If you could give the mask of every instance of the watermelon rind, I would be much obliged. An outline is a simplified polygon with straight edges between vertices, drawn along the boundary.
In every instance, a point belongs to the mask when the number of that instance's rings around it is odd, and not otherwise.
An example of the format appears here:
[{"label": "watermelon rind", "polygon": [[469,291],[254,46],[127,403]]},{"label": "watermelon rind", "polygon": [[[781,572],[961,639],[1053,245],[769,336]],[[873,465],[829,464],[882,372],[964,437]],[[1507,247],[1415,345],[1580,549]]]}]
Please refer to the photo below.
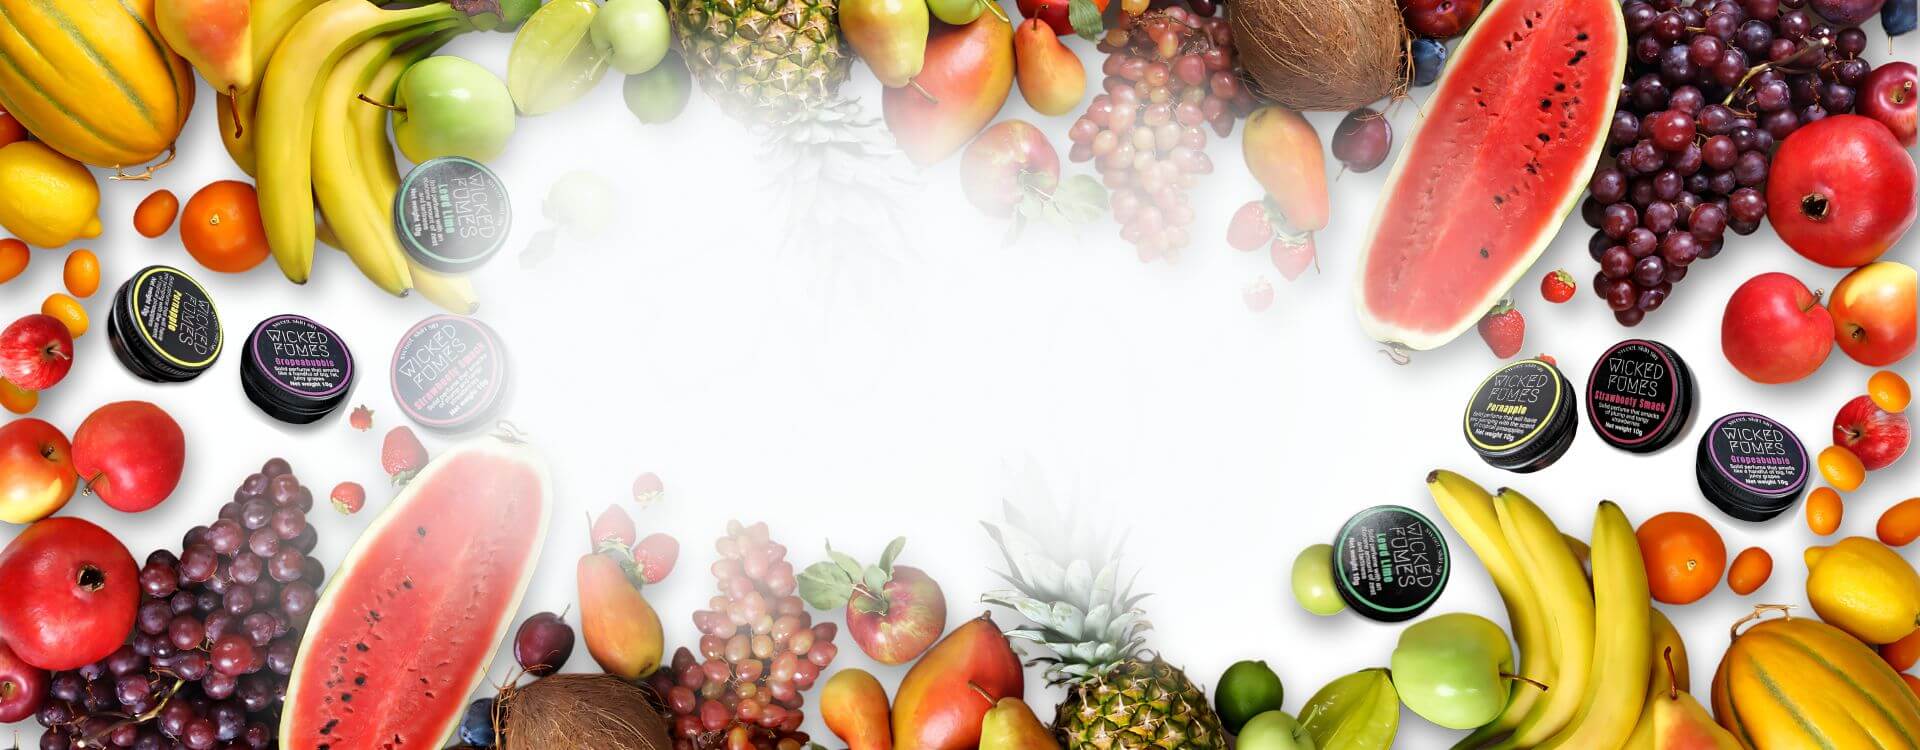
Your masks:
[{"label": "watermelon rind", "polygon": [[[1498,47],[1504,38],[1519,32],[1528,10],[1573,7],[1608,18],[1617,30],[1612,68],[1606,74],[1606,86],[1595,88],[1610,94],[1601,98],[1599,126],[1581,155],[1581,167],[1588,172],[1604,155],[1610,124],[1617,107],[1617,92],[1624,81],[1628,42],[1623,15],[1618,0],[1503,0],[1492,4],[1459,44],[1447,69],[1424,108],[1421,124],[1405,143],[1388,178],[1366,236],[1355,278],[1356,309],[1364,332],[1373,339],[1413,350],[1429,350],[1445,345],[1467,331],[1507,295],[1546,250],[1585,194],[1587,179],[1579,179],[1548,212],[1542,212],[1531,237],[1515,237],[1526,242],[1524,251],[1511,260],[1506,271],[1479,299],[1461,301],[1459,318],[1441,325],[1423,325],[1380,317],[1372,306],[1368,288],[1373,252],[1397,252],[1399,248],[1381,247],[1380,231],[1396,206],[1399,188],[1422,143],[1422,135],[1441,110],[1432,103],[1472,95],[1471,89],[1482,80],[1472,74],[1479,65],[1462,64],[1477,55],[1502,55]],[[1502,91],[1494,94],[1518,101],[1531,96],[1534,92]]]},{"label": "watermelon rind", "polygon": [[[430,749],[445,746],[456,731],[468,699],[484,682],[498,646],[508,635],[536,569],[542,547],[547,536],[554,495],[547,463],[541,452],[514,438],[489,436],[472,439],[433,459],[397,496],[358,539],[320,596],[306,629],[309,636],[320,631],[339,603],[358,601],[338,594],[364,565],[390,562],[370,562],[363,553],[389,533],[413,533],[394,525],[407,514],[416,497],[423,495],[459,458],[475,456],[518,463],[539,477],[540,511],[526,562],[520,571],[508,607],[498,614],[491,632],[472,634],[474,647],[488,650],[471,675],[454,682],[458,691],[433,698],[449,706],[438,726],[407,727],[418,734],[404,738],[407,743]],[[299,745],[296,733],[303,723],[296,719],[299,712],[321,704],[320,696],[308,695],[302,670],[326,668],[311,657],[325,647],[320,638],[307,637],[302,640],[288,684],[279,745],[284,750],[316,750],[316,745]],[[429,564],[426,568],[436,575],[471,574]],[[361,750],[360,743],[344,740],[330,750]],[[415,715],[416,721],[433,722],[432,716]]]}]

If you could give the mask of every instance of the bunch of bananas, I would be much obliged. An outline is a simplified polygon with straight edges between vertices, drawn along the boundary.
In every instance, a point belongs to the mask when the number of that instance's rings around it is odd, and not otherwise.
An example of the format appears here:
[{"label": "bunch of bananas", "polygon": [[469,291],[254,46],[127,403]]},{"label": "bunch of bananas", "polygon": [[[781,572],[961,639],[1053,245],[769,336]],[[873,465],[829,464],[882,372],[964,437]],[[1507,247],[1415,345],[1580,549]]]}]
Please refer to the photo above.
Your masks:
[{"label": "bunch of bananas", "polygon": [[[1429,489],[1443,515],[1481,559],[1504,600],[1519,649],[1519,676],[1549,687],[1544,691],[1516,687],[1505,710],[1493,721],[1469,735],[1456,748],[1574,748],[1626,748],[1645,711],[1653,673],[1656,621],[1642,555],[1631,523],[1615,503],[1600,502],[1592,534],[1590,579],[1576,550],[1584,546],[1562,533],[1539,507],[1517,492],[1505,488],[1494,494],[1453,472],[1436,471],[1428,476]],[[1660,629],[1662,641],[1678,641],[1669,628]]]},{"label": "bunch of bananas", "polygon": [[303,284],[311,273],[315,244],[321,240],[344,251],[364,276],[397,297],[418,289],[429,301],[456,312],[472,312],[478,302],[468,279],[430,270],[413,261],[402,249],[389,217],[401,181],[386,118],[403,72],[460,33],[491,25],[444,2],[390,10],[363,0],[252,0],[252,36],[257,84],[220,100],[222,138],[237,165],[256,177],[262,219],[274,258],[288,279]]}]

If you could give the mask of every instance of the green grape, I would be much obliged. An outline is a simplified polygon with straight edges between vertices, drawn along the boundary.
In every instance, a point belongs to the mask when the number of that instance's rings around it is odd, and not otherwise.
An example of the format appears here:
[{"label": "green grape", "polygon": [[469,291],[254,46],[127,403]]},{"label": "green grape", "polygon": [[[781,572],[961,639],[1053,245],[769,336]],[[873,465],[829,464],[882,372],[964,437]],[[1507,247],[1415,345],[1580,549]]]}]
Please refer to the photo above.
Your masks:
[{"label": "green grape", "polygon": [[1400,713],[1400,701],[1386,669],[1368,669],[1339,678],[1322,688],[1311,697],[1301,711],[1300,720],[1314,739],[1315,747],[1330,750],[1387,750],[1394,744]]},{"label": "green grape", "polygon": [[596,86],[609,68],[609,54],[595,47],[590,38],[590,29],[600,7],[594,0],[553,0],[540,8],[516,34],[508,62],[508,89],[521,114],[530,116],[549,113],[575,101]]}]

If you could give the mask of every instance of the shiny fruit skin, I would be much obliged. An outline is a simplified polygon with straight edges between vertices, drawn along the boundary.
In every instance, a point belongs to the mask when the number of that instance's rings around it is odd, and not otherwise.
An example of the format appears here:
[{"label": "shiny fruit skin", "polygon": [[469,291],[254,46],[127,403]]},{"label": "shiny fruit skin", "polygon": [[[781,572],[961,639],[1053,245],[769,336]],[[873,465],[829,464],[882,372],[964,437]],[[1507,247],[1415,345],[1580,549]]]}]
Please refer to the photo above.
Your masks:
[{"label": "shiny fruit skin", "polygon": [[1243,660],[1232,665],[1225,671],[1216,686],[1214,698],[1215,709],[1228,733],[1239,734],[1246,724],[1261,713],[1279,710],[1283,707],[1284,687],[1276,673],[1263,661]]},{"label": "shiny fruit skin", "polygon": [[0,239],[0,285],[17,278],[28,266],[31,259],[31,251],[25,243],[13,238]]},{"label": "shiny fruit skin", "polygon": [[170,190],[155,190],[140,202],[133,215],[133,226],[139,234],[150,239],[160,237],[170,229],[178,216],[180,208],[179,199]]},{"label": "shiny fruit skin", "polygon": [[1295,280],[1317,262],[1317,242],[1312,234],[1290,234],[1282,233],[1275,236],[1269,247],[1270,260],[1283,277],[1289,281]]},{"label": "shiny fruit skin", "polygon": [[1479,16],[1483,8],[1483,0],[1401,0],[1400,4],[1408,26],[1417,36],[1441,39],[1449,39],[1465,33]]},{"label": "shiny fruit skin", "polygon": [[633,547],[634,560],[647,584],[659,583],[671,573],[676,564],[679,553],[679,544],[676,538],[664,533],[655,532],[639,540]]},{"label": "shiny fruit skin", "polygon": [[[894,743],[899,750],[973,750],[979,743],[982,720],[998,698],[1025,695],[1024,671],[1020,660],[997,624],[986,614],[958,626],[912,666],[897,688],[893,709]],[[983,700],[982,691],[992,700]]]},{"label": "shiny fruit skin", "polygon": [[127,401],[108,404],[98,408],[84,420],[73,436],[75,470],[91,493],[116,510],[132,513],[151,509],[167,499],[177,485],[184,469],[186,453],[185,436],[179,425],[163,410],[149,402]]},{"label": "shiny fruit skin", "polygon": [[1916,143],[1916,131],[1920,124],[1920,79],[1914,62],[1894,61],[1883,64],[1871,72],[1861,88],[1856,110],[1858,114],[1874,119],[1886,125],[1903,147],[1912,148]]},{"label": "shiny fruit skin", "polygon": [[0,108],[0,146],[4,146],[9,144],[27,139],[29,134],[16,118],[4,110]]},{"label": "shiny fruit skin", "polygon": [[1330,143],[1330,151],[1343,165],[1346,169],[1356,173],[1366,173],[1378,168],[1391,153],[1392,131],[1390,123],[1384,114],[1370,108],[1362,108],[1349,113],[1337,126]]},{"label": "shiny fruit skin", "polygon": [[1882,543],[1892,547],[1900,547],[1911,543],[1916,539],[1920,539],[1920,498],[1909,498],[1894,505],[1883,512],[1876,526],[1876,535]]},{"label": "shiny fruit skin", "polygon": [[140,592],[137,567],[126,547],[110,533],[86,520],[58,516],[35,523],[0,552],[0,579],[9,583],[0,593],[0,636],[25,663],[50,671],[71,670],[105,658],[121,645],[132,630]]},{"label": "shiny fruit skin", "polygon": [[17,419],[0,426],[0,523],[27,524],[49,516],[61,509],[71,498],[77,486],[77,477],[73,468],[71,443],[57,427],[38,419]]},{"label": "shiny fruit skin", "polygon": [[49,675],[47,671],[28,664],[19,658],[4,642],[0,642],[0,725],[25,721],[33,717],[47,699],[49,691]]},{"label": "shiny fruit skin", "polygon": [[1827,536],[1836,532],[1844,518],[1844,502],[1839,493],[1830,487],[1820,487],[1811,492],[1806,503],[1806,520],[1810,531],[1819,536]]},{"label": "shiny fruit skin", "polygon": [[1916,311],[1920,309],[1920,274],[1905,264],[1889,261],[1878,261],[1852,271],[1834,287],[1828,306],[1835,323],[1835,340],[1840,349],[1856,361],[1871,367],[1887,366],[1907,358],[1915,349],[1917,332]]},{"label": "shiny fruit skin", "polygon": [[1849,449],[1839,445],[1833,445],[1821,450],[1817,460],[1818,468],[1823,478],[1839,492],[1851,492],[1857,490],[1864,481],[1866,469],[1860,458]]},{"label": "shiny fruit skin", "polygon": [[72,296],[62,293],[52,293],[42,302],[41,313],[59,320],[73,338],[78,338],[90,331],[90,319],[83,305]]},{"label": "shiny fruit skin", "polygon": [[906,87],[924,66],[926,45],[931,24],[929,10],[924,0],[846,0],[839,5],[839,17],[843,37],[884,86],[891,88]]},{"label": "shiny fruit skin", "polygon": [[26,390],[38,391],[52,387],[64,379],[72,367],[74,352],[71,330],[59,319],[45,314],[23,316],[0,331],[0,377]]},{"label": "shiny fruit skin", "polygon": [[1832,317],[1815,294],[1796,278],[1775,272],[1758,275],[1744,283],[1728,300],[1722,322],[1722,350],[1729,363],[1749,379],[1765,384],[1777,384],[1797,381],[1810,375],[1825,362],[1834,346]]},{"label": "shiny fruit skin", "polygon": [[23,389],[0,377],[0,408],[4,408],[9,412],[19,415],[29,414],[38,406],[39,396],[37,392]]},{"label": "shiny fruit skin", "polygon": [[1249,252],[1265,247],[1274,237],[1275,233],[1264,201],[1256,200],[1247,202],[1237,209],[1228,226],[1227,237],[1229,245],[1238,250]]},{"label": "shiny fruit skin", "polygon": [[1653,598],[1667,604],[1687,604],[1703,598],[1717,586],[1726,567],[1727,553],[1724,540],[1709,522],[1697,515],[1683,512],[1666,512],[1647,519],[1636,531],[1645,564]]},{"label": "shiny fruit skin", "polygon": [[1902,681],[1915,696],[1917,700],[1920,700],[1920,679],[1912,675],[1903,672],[1899,675]]},{"label": "shiny fruit skin", "polygon": [[1862,395],[1854,398],[1839,410],[1833,423],[1833,438],[1835,445],[1844,446],[1859,458],[1865,471],[1878,471],[1894,464],[1907,452],[1911,438],[1911,427],[1906,416],[1885,411],[1876,406],[1870,397]]},{"label": "shiny fruit skin", "polygon": [[1243,154],[1249,169],[1275,203],[1287,227],[1297,232],[1314,232],[1326,227],[1331,217],[1325,163],[1321,142],[1313,126],[1298,113],[1276,106],[1267,106],[1249,115],[1243,135]]},{"label": "shiny fruit skin", "polygon": [[631,680],[649,676],[660,666],[663,649],[663,633],[658,615],[613,555],[606,553],[591,553],[580,558],[577,570],[581,616],[581,636],[594,660],[607,672]]},{"label": "shiny fruit skin", "polygon": [[870,673],[855,667],[838,670],[825,684],[820,695],[821,716],[826,726],[852,750],[891,750],[893,745],[889,701],[883,685]]},{"label": "shiny fruit skin", "polygon": [[1053,28],[1038,20],[1030,19],[1019,24],[1014,38],[1016,79],[1023,97],[1034,110],[1048,116],[1063,115],[1076,108],[1085,97],[1087,82],[1083,63],[1073,51],[1062,43]]},{"label": "shiny fruit skin", "polygon": [[629,549],[637,542],[637,529],[631,516],[619,506],[610,506],[593,520],[590,530],[590,540],[597,547],[604,543],[611,543]]},{"label": "shiny fruit skin", "polygon": [[[1067,37],[1076,33],[1069,16],[1070,0],[1018,0],[1017,6],[1023,18],[1030,19],[1038,18],[1049,26],[1058,37]],[[1093,0],[1095,6],[1103,15],[1112,0]]]},{"label": "shiny fruit skin", "polygon": [[1897,671],[1904,672],[1914,667],[1916,662],[1920,662],[1920,629],[1892,643],[1882,645],[1877,649],[1882,658]]},{"label": "shiny fruit skin", "polygon": [[269,248],[254,186],[243,182],[223,180],[208,184],[189,199],[180,217],[180,237],[189,254],[204,267],[217,272],[238,273],[253,269],[269,256]]},{"label": "shiny fruit skin", "polygon": [[1886,411],[1893,413],[1903,413],[1911,403],[1911,390],[1907,381],[1895,372],[1882,370],[1870,377],[1868,385],[1868,393],[1875,405]]},{"label": "shiny fruit skin", "polygon": [[1016,119],[1003,121],[989,128],[967,146],[962,155],[961,168],[961,183],[967,198],[984,213],[997,217],[1011,217],[1015,209],[1030,190],[1049,193],[1059,184],[1061,165],[1057,151],[1048,141],[1044,132],[1030,123]]},{"label": "shiny fruit skin", "polygon": [[1834,115],[1802,127],[1780,144],[1774,156],[1767,187],[1769,221],[1781,239],[1807,259],[1829,267],[1850,268],[1872,263],[1900,239],[1920,215],[1920,177],[1913,159],[1883,124],[1859,115]]},{"label": "shiny fruit skin", "polygon": [[562,615],[550,612],[541,612],[530,617],[519,626],[514,640],[513,651],[516,661],[528,674],[539,677],[554,673],[564,666],[572,654],[576,640],[574,630],[564,620]]},{"label": "shiny fruit skin", "polygon": [[1920,620],[1920,576],[1908,561],[1878,541],[1863,537],[1848,537],[1828,547],[1810,547],[1804,552],[1807,568],[1806,591],[1813,608],[1821,619],[1870,645],[1892,643],[1912,634]]},{"label": "shiny fruit skin", "polygon": [[1002,107],[1012,89],[1015,76],[1011,25],[992,13],[984,13],[965,26],[937,28],[928,42],[923,69],[914,79],[917,87],[884,90],[882,108],[884,120],[905,154],[918,165],[927,166],[949,158],[989,124]]},{"label": "shiny fruit skin", "polygon": [[879,593],[879,602],[858,587],[845,609],[848,632],[863,651],[878,662],[889,665],[905,664],[917,658],[936,642],[945,630],[947,611],[945,596],[940,586],[921,569],[895,564],[892,577]]},{"label": "shiny fruit skin", "polygon": [[1772,557],[1764,548],[1752,547],[1741,552],[1734,559],[1728,571],[1728,586],[1734,593],[1742,596],[1749,595],[1763,586],[1770,579],[1774,564]]},{"label": "shiny fruit skin", "polygon": [[1333,550],[1329,544],[1315,544],[1304,548],[1294,560],[1291,571],[1291,586],[1294,597],[1301,607],[1310,613],[1321,616],[1329,616],[1343,611],[1348,606],[1336,589],[1332,564]]},{"label": "shiny fruit skin", "polygon": [[63,282],[69,292],[75,297],[84,298],[89,297],[98,290],[100,279],[100,268],[97,256],[89,250],[79,249],[69,254],[63,266]]}]

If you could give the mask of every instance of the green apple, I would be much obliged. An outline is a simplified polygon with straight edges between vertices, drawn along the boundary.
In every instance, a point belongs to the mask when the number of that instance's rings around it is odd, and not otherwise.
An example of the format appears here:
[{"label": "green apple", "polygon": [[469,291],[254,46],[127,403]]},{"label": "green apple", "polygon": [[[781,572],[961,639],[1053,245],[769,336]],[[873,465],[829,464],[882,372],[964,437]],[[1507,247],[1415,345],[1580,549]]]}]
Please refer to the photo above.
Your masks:
[{"label": "green apple", "polygon": [[1274,710],[1258,714],[1244,726],[1236,739],[1236,747],[1240,750],[1315,750],[1315,743],[1311,734],[1292,716],[1282,711]]},{"label": "green apple", "polygon": [[966,25],[979,17],[986,9],[987,3],[995,0],[926,0],[932,14],[942,22],[952,25]]},{"label": "green apple", "polygon": [[1391,657],[1391,675],[1402,702],[1411,710],[1434,724],[1451,729],[1473,729],[1495,719],[1508,702],[1514,668],[1513,650],[1502,627],[1483,617],[1468,613],[1449,613],[1424,620],[1405,628]]},{"label": "green apple", "polygon": [[637,75],[648,72],[661,62],[671,46],[670,22],[661,0],[608,0],[593,18],[589,32],[591,41],[595,48],[608,55],[611,67],[622,74]]},{"label": "green apple", "polygon": [[1296,601],[1307,611],[1315,615],[1328,616],[1342,612],[1348,606],[1337,590],[1333,570],[1333,548],[1327,544],[1315,544],[1304,548],[1295,559],[1291,572],[1291,586]]},{"label": "green apple", "polygon": [[1215,708],[1228,732],[1238,734],[1253,717],[1268,711],[1278,710],[1283,706],[1284,690],[1280,678],[1265,662],[1246,660],[1231,665],[1222,675],[1215,690]]},{"label": "green apple", "polygon": [[491,71],[466,59],[452,56],[433,56],[413,65],[403,74],[398,87],[393,122],[396,143],[404,155],[416,164],[444,156],[461,156],[485,163],[501,153],[515,128],[515,106],[505,84]]},{"label": "green apple", "polygon": [[688,69],[678,54],[671,53],[648,73],[628,77],[623,86],[623,97],[627,107],[640,122],[650,124],[665,123],[677,118],[687,105],[691,94],[691,81]]}]

